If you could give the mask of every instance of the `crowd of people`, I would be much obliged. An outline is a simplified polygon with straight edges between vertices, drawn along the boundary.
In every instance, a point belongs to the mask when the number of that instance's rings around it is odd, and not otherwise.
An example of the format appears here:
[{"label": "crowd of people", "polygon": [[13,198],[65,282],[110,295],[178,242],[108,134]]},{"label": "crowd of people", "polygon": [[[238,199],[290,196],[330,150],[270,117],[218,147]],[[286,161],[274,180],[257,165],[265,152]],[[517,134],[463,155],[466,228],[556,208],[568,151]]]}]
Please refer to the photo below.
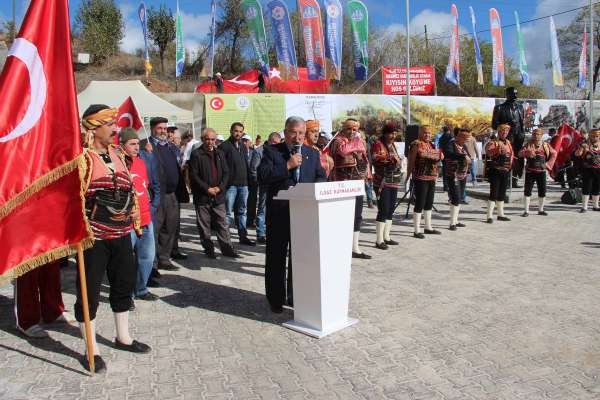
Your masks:
[{"label": "crowd of people", "polygon": [[[189,132],[183,135],[163,117],[151,118],[149,137],[141,139],[132,128],[116,129],[117,110],[105,105],[92,105],[83,113],[82,120],[87,165],[85,201],[87,219],[95,239],[92,247],[84,251],[88,301],[92,330],[89,338],[83,327],[83,301],[78,283],[74,318],[63,310],[58,263],[48,264],[18,278],[15,285],[17,327],[28,337],[47,337],[39,322],[80,322],[85,342],[92,342],[96,372],[105,369],[95,338],[95,321],[104,275],[108,277],[110,306],[114,314],[116,332],[115,347],[125,351],[148,353],[151,347],[133,339],[129,332],[128,313],[135,308],[134,300],[154,301],[160,298],[148,289],[160,286],[161,270],[175,271],[179,268],[172,261],[188,258],[179,248],[181,203],[193,202],[199,239],[207,258],[218,258],[212,238],[215,232],[221,257],[240,258],[229,229],[237,231],[239,247],[266,243],[265,280],[266,297],[272,312],[281,313],[286,305],[293,306],[292,257],[290,245],[289,204],[275,198],[277,193],[299,183],[354,180],[363,180],[368,192],[372,190],[377,209],[375,249],[384,250],[399,243],[391,238],[393,215],[398,203],[398,193],[403,184],[408,189],[413,207],[414,238],[442,234],[432,226],[432,212],[437,181],[441,172],[450,207],[448,227],[451,232],[466,226],[458,220],[460,208],[465,202],[466,181],[469,176],[476,182],[476,160],[481,154],[469,129],[446,127],[435,137],[431,127],[420,125],[418,138],[407,145],[407,157],[397,149],[396,140],[402,133],[394,122],[384,123],[379,135],[364,136],[359,120],[348,117],[334,135],[322,132],[318,121],[292,117],[286,120],[283,131],[270,133],[263,144],[260,134],[253,140],[241,122],[232,122],[227,140],[210,127],[204,129],[198,142]],[[509,139],[510,125],[501,124],[485,145],[485,175],[491,184],[485,222],[493,223],[493,213],[496,208],[498,221],[510,221],[503,209],[512,169],[519,159],[525,160],[524,217],[529,215],[533,185],[537,185],[539,203],[538,214],[545,215],[546,171],[554,162],[557,152],[543,140],[542,129],[534,129],[531,140],[515,151]],[[590,195],[594,211],[600,211],[600,130],[593,130],[575,154],[582,164],[584,202],[581,210],[586,212]],[[364,199],[359,195],[355,202],[352,258],[371,259],[359,246]],[[256,231],[256,242],[247,234],[253,227]]]}]

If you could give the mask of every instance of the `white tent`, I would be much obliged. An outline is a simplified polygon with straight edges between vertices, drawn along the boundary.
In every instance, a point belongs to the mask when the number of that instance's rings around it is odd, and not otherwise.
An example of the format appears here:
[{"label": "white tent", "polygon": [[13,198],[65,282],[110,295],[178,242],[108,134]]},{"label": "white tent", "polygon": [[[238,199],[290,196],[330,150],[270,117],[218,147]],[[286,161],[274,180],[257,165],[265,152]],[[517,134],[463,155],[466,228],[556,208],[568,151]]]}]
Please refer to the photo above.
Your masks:
[{"label": "white tent", "polygon": [[157,116],[168,118],[170,123],[187,123],[191,124],[193,121],[193,115],[192,111],[183,109],[172,104],[162,99],[150,91],[138,80],[132,81],[92,81],[78,96],[79,112],[81,116],[90,104],[104,104],[114,107],[119,107],[126,99],[130,95],[144,123],[147,124],[150,118]]}]

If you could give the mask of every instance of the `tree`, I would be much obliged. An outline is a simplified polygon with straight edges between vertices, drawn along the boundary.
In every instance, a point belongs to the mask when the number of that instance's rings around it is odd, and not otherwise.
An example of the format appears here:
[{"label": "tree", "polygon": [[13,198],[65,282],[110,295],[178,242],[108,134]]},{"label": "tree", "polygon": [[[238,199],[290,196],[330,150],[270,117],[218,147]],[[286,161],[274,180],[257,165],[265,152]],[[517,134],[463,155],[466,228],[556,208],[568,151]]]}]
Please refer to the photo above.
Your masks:
[{"label": "tree", "polygon": [[165,5],[162,3],[157,11],[152,6],[148,11],[148,32],[151,39],[158,48],[159,56],[161,64],[161,74],[164,74],[164,63],[165,53],[169,45],[174,42],[176,35],[176,31],[175,20],[170,9],[168,11]]},{"label": "tree", "polygon": [[[578,14],[566,27],[557,29],[557,34],[565,83],[565,89],[575,96],[582,98],[589,98],[589,94],[587,94],[585,90],[577,89],[579,56],[581,51],[582,35],[584,29],[584,25],[589,22],[589,8],[585,6]],[[593,73],[593,85],[595,90],[596,88],[600,66],[600,11],[596,6],[594,9],[594,18],[595,24],[593,34],[590,34],[590,29],[589,25],[587,26],[588,34],[588,43],[586,47],[589,47],[589,41],[592,36],[596,45],[596,48]]]},{"label": "tree", "polygon": [[102,64],[110,57],[118,53],[120,41],[124,38],[124,28],[123,17],[120,10],[116,5],[114,0],[82,0],[76,16],[76,27],[84,48],[92,55],[93,63],[98,64]]},{"label": "tree", "polygon": [[216,22],[215,39],[219,39],[220,43],[215,52],[215,66],[220,68],[221,72],[227,72],[231,74],[237,74],[241,72],[244,64],[244,60],[242,55],[244,46],[248,44],[249,35],[243,12],[241,5],[241,0],[221,0],[218,7],[222,11],[220,20]]},{"label": "tree", "polygon": [[10,47],[15,38],[17,34],[15,25],[12,20],[11,21],[7,21],[3,23],[2,31],[6,31],[6,43],[7,47]]}]

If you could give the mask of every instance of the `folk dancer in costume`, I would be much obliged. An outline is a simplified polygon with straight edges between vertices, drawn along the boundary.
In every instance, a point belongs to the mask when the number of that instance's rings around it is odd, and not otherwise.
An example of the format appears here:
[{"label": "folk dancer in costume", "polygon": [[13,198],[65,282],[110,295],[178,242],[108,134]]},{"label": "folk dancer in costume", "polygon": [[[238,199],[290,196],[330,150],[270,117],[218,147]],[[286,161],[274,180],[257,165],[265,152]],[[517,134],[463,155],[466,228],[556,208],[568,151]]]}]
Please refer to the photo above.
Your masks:
[{"label": "folk dancer in costume", "polygon": [[375,247],[384,250],[388,248],[388,245],[396,245],[399,243],[391,239],[392,216],[397,199],[397,195],[401,182],[401,158],[398,153],[394,142],[397,129],[394,124],[388,123],[383,127],[381,137],[371,146],[371,153],[375,172],[373,182],[375,191],[378,201],[378,210],[376,220],[376,240]]},{"label": "folk dancer in costume", "polygon": [[448,188],[448,193],[450,200],[450,213],[449,230],[454,231],[459,227],[465,227],[465,225],[458,222],[458,218],[462,196],[465,190],[466,180],[470,165],[472,161],[465,146],[471,137],[471,132],[467,129],[461,128],[456,137],[450,140],[446,145],[444,152],[446,166],[444,171]]},{"label": "folk dancer in costume", "polygon": [[132,297],[136,284],[136,269],[130,235],[132,224],[139,230],[139,210],[133,207],[137,204],[132,179],[122,156],[113,144],[113,138],[117,132],[115,121],[118,110],[104,105],[93,104],[84,112],[82,122],[86,135],[86,142],[89,147],[85,152],[88,168],[86,180],[85,205],[87,218],[94,234],[94,243],[92,247],[84,251],[85,267],[90,316],[92,328],[92,338],[86,338],[83,317],[81,289],[77,284],[77,299],[75,305],[75,318],[80,322],[83,337],[93,342],[95,367],[97,372],[107,368],[100,355],[95,336],[95,318],[99,303],[101,285],[106,272],[110,286],[109,301],[114,315],[116,330],[115,348],[138,353],[146,353],[151,350],[149,346],[130,338],[128,319],[132,301]]},{"label": "folk dancer in costume", "polygon": [[319,140],[321,136],[320,129],[320,124],[318,120],[306,120],[306,135],[304,144],[311,147],[319,152],[321,165],[324,170],[328,178],[333,168],[333,160],[326,151],[321,148],[325,146],[319,146]]},{"label": "folk dancer in costume", "polygon": [[552,167],[556,158],[557,153],[549,144],[543,141],[543,133],[542,129],[538,128],[533,131],[531,140],[519,151],[518,156],[526,160],[524,194],[524,208],[523,217],[529,216],[529,210],[534,182],[537,186],[539,207],[538,214],[546,217],[547,213],[544,209],[544,203],[546,192],[547,183],[546,170]]},{"label": "folk dancer in costume", "polygon": [[[356,119],[348,118],[344,123],[341,131],[331,145],[331,155],[334,160],[333,181],[358,180],[372,179],[371,170],[367,156],[366,145],[360,135],[360,124]],[[360,228],[362,223],[363,196],[357,196],[355,205],[354,228],[352,254],[352,258],[368,259],[372,257],[361,251],[359,245]]]},{"label": "folk dancer in costume", "polygon": [[407,174],[407,179],[411,176],[415,199],[413,216],[414,232],[414,238],[424,239],[425,235],[420,231],[421,217],[424,213],[425,227],[424,234],[441,234],[440,231],[433,229],[432,224],[432,212],[435,190],[435,185],[438,175],[438,163],[444,159],[444,154],[431,143],[432,136],[430,127],[426,125],[422,125],[419,130],[419,138],[410,144]]},{"label": "folk dancer in costume", "polygon": [[493,216],[494,206],[497,206],[498,221],[511,221],[504,213],[504,201],[509,182],[510,174],[514,158],[514,152],[511,144],[507,137],[511,128],[508,124],[502,124],[498,126],[498,137],[489,141],[486,146],[486,156],[488,160],[486,166],[488,168],[488,178],[490,185],[490,191],[487,212],[486,223],[493,223],[492,214]]},{"label": "folk dancer in costume", "polygon": [[583,184],[582,187],[582,207],[580,212],[586,212],[588,208],[588,204],[591,194],[593,205],[593,211],[600,211],[599,199],[600,197],[600,129],[593,129],[589,134],[589,138],[587,142],[582,143],[575,153],[575,157],[581,159]]}]

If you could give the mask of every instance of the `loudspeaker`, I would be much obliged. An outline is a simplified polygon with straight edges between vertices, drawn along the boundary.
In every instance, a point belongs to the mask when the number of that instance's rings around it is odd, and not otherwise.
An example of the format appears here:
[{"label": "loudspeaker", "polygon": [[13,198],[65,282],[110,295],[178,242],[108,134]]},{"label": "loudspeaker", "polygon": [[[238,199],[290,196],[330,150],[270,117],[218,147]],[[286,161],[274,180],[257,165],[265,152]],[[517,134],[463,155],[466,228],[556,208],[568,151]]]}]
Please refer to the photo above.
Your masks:
[{"label": "loudspeaker", "polygon": [[410,146],[410,144],[414,141],[418,139],[419,131],[419,125],[413,124],[409,125],[407,125],[406,129],[405,140],[404,155],[408,157]]}]

